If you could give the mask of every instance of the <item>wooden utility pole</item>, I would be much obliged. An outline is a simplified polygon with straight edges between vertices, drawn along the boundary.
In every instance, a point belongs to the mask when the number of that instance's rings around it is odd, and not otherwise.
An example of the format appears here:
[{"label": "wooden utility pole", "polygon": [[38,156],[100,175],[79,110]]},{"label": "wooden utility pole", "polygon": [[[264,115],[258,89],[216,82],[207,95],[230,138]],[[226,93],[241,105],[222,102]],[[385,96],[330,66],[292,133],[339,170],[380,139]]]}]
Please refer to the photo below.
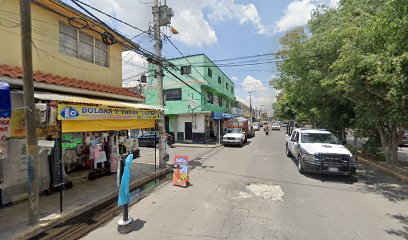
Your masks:
[{"label": "wooden utility pole", "polygon": [[28,223],[30,225],[34,225],[38,223],[39,219],[38,215],[39,201],[38,172],[38,144],[36,132],[35,106],[33,80],[32,57],[32,44],[31,17],[31,0],[20,0],[21,33],[22,58],[23,72],[23,84],[24,96],[25,114],[26,136],[26,145],[28,169],[29,200]]}]

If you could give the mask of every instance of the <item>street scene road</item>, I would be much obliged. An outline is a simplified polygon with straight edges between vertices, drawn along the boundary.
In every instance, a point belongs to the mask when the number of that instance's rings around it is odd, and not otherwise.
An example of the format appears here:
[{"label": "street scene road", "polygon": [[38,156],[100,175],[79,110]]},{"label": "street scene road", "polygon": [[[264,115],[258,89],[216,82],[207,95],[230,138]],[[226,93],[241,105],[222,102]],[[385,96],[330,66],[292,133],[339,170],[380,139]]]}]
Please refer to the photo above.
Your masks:
[{"label": "street scene road", "polygon": [[175,187],[170,183],[161,187],[139,202],[130,207],[129,215],[135,219],[133,232],[123,236],[116,232],[118,216],[104,226],[87,235],[82,239],[258,239],[408,239],[408,188],[395,179],[359,164],[356,175],[352,177],[334,176],[307,174],[303,175],[298,173],[296,160],[286,157],[284,146],[284,131],[271,131],[268,137],[261,131],[243,147],[221,147],[213,149],[209,154],[190,162],[190,174],[191,184],[188,188]]}]

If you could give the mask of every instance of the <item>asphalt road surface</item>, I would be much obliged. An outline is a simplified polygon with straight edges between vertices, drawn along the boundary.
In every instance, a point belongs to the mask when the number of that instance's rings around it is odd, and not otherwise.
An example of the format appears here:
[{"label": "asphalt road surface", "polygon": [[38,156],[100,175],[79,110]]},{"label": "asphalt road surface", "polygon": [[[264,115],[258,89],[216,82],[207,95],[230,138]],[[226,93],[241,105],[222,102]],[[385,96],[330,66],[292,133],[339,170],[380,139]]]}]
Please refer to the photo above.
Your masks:
[{"label": "asphalt road surface", "polygon": [[213,152],[193,161],[192,165],[194,169],[190,172],[191,186],[187,188],[175,187],[168,183],[131,207],[130,214],[135,220],[134,231],[126,235],[117,234],[116,225],[120,215],[104,226],[90,233],[83,239],[144,239],[148,240],[161,239],[280,239],[308,239],[312,240],[325,239],[408,239],[408,188],[396,180],[360,165],[355,177],[350,177],[315,175],[300,175],[293,160],[285,156],[283,131],[272,131],[268,137],[260,130],[243,148],[229,147],[214,149]]}]

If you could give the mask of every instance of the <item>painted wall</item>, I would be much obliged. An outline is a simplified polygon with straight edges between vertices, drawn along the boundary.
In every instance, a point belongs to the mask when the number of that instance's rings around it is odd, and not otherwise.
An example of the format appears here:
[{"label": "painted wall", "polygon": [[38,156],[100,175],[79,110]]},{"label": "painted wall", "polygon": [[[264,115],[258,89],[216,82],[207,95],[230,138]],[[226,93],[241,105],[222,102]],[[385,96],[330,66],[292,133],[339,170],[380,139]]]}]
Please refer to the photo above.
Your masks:
[{"label": "painted wall", "polygon": [[[66,21],[66,19],[56,14],[41,8],[32,3],[32,22],[33,54],[33,67],[35,71],[40,71],[57,75],[104,84],[117,87],[122,87],[122,48],[119,44],[109,45],[109,67],[107,68],[73,57],[64,54],[59,52],[59,21]],[[7,64],[14,67],[22,67],[21,56],[21,43],[20,28],[19,24],[20,20],[20,14],[19,1],[13,0],[3,0],[0,4],[1,13],[0,36],[1,41],[0,48],[0,64]],[[100,39],[100,36],[88,31],[87,33]]]},{"label": "painted wall", "polygon": [[193,130],[192,128],[193,133],[203,133],[205,129],[205,115],[203,114],[194,114],[193,118],[192,115],[179,115],[178,118],[177,122],[178,132],[185,132],[185,122],[190,122],[194,123],[192,124]]}]

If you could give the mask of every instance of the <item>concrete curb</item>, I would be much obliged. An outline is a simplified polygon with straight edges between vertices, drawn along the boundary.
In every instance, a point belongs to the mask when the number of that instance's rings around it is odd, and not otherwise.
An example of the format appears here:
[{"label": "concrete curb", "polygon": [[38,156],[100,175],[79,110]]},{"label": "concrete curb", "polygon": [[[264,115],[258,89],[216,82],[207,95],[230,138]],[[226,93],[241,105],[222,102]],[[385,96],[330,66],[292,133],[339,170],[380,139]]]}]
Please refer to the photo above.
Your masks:
[{"label": "concrete curb", "polygon": [[221,144],[212,145],[204,144],[188,144],[176,143],[171,145],[174,147],[184,147],[201,148],[215,148],[223,145]]},{"label": "concrete curb", "polygon": [[358,158],[358,162],[360,162],[368,166],[376,169],[385,174],[390,175],[398,179],[403,182],[403,183],[408,184],[408,177],[395,171],[381,165],[368,160],[359,156]]},{"label": "concrete curb", "polygon": [[[64,213],[58,218],[47,221],[42,222],[14,236],[14,239],[28,239],[33,237],[41,233],[50,229],[59,224],[64,222],[89,210],[108,201],[115,199],[118,195],[118,189],[116,191],[107,196],[97,199],[84,206],[78,207]],[[173,170],[169,167],[164,168],[166,169],[160,170],[135,182],[131,183],[130,187],[130,191],[131,191],[156,178],[164,174],[165,175]]]}]

